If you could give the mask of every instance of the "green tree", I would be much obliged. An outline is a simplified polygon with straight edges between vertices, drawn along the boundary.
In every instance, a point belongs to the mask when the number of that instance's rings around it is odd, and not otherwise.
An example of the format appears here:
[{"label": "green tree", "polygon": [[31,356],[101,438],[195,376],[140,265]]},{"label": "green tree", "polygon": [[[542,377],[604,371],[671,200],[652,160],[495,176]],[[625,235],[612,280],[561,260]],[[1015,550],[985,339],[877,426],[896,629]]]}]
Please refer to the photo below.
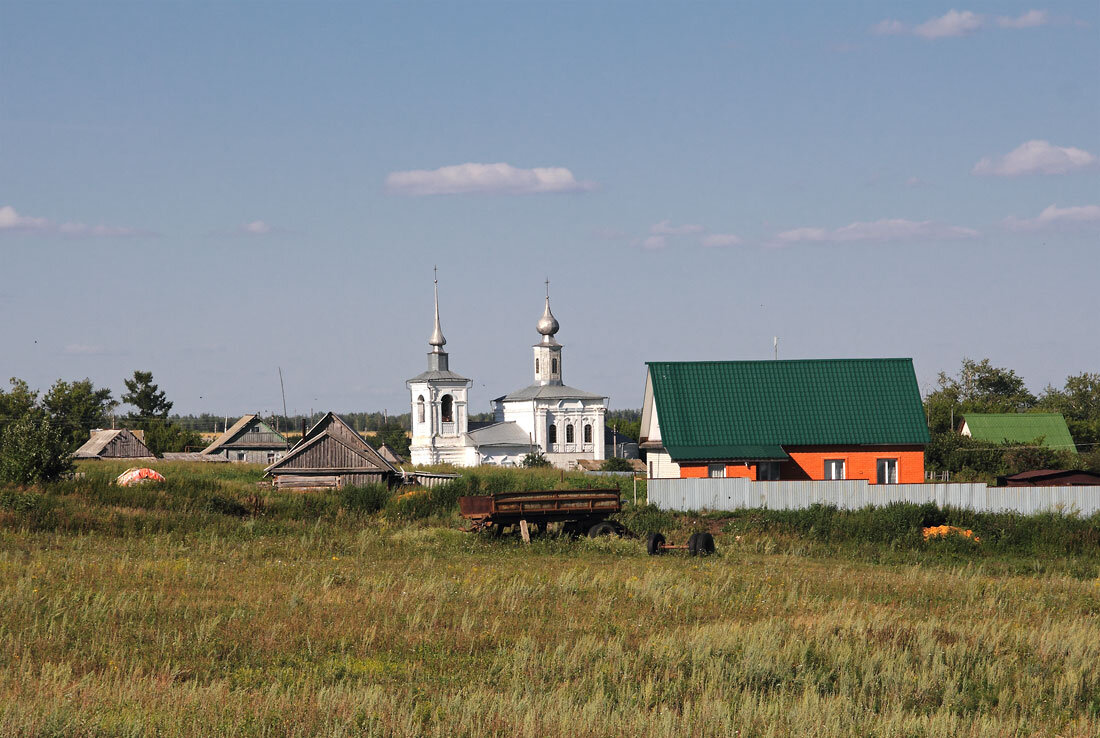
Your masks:
[{"label": "green tree", "polygon": [[151,372],[135,371],[133,377],[124,381],[127,392],[120,397],[122,401],[137,408],[137,418],[159,418],[166,419],[174,403],[167,400],[166,395],[153,381],[153,376]]},{"label": "green tree", "polygon": [[13,377],[8,381],[12,388],[6,392],[0,388],[0,433],[9,424],[21,419],[33,412],[41,412],[38,408],[38,393],[31,390],[24,380]]},{"label": "green tree", "polygon": [[524,468],[538,468],[552,466],[546,458],[541,452],[533,451],[525,455],[521,463]]},{"label": "green tree", "polygon": [[19,419],[7,425],[0,434],[0,479],[16,484],[27,485],[53,481],[72,469],[69,444],[64,429],[38,412],[32,410]]},{"label": "green tree", "polygon": [[617,457],[612,457],[605,460],[601,467],[601,471],[624,472],[629,472],[635,470],[629,459]]},{"label": "green tree", "polygon": [[159,418],[151,418],[138,421],[134,424],[145,432],[144,444],[156,455],[161,455],[167,452],[177,452],[200,449],[205,445],[197,432],[187,429],[175,422]]},{"label": "green tree", "polygon": [[1031,409],[1037,404],[1037,398],[1027,389],[1023,379],[1010,369],[993,367],[988,358],[978,362],[964,357],[959,373],[953,376],[943,372],[939,374],[936,388],[925,397],[925,406],[930,432],[934,434],[956,430],[961,416],[968,412],[996,413],[1021,412]]},{"label": "green tree", "polygon": [[1060,390],[1048,385],[1038,403],[1041,408],[1061,413],[1065,418],[1071,434],[1080,451],[1087,452],[1093,449],[1100,441],[1100,373],[1085,373],[1067,377],[1064,388]]},{"label": "green tree", "polygon": [[106,426],[109,421],[109,414],[118,404],[112,397],[111,391],[106,388],[96,389],[90,379],[86,379],[69,383],[59,379],[50,389],[42,399],[42,406],[51,421],[63,430],[71,448],[76,448],[86,440],[91,429]]}]

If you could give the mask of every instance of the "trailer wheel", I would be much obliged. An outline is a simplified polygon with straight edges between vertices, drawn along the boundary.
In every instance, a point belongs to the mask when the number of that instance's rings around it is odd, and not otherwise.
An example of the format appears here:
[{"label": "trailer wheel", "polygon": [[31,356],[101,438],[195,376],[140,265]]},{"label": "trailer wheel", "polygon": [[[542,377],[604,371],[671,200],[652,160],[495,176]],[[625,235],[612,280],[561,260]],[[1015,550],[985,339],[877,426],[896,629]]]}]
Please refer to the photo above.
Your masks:
[{"label": "trailer wheel", "polygon": [[709,532],[706,532],[697,534],[696,545],[696,555],[703,556],[713,555],[716,549],[713,537]]},{"label": "trailer wheel", "polygon": [[662,547],[666,540],[664,536],[660,533],[655,532],[650,534],[647,541],[647,551],[650,556],[661,555],[666,552]]},{"label": "trailer wheel", "polygon": [[594,525],[588,530],[588,538],[597,538],[603,536],[611,535],[616,533],[615,527],[611,523],[605,522],[601,522]]},{"label": "trailer wheel", "polygon": [[687,545],[689,555],[693,557],[698,555],[698,541],[700,534],[694,533],[689,537]]}]

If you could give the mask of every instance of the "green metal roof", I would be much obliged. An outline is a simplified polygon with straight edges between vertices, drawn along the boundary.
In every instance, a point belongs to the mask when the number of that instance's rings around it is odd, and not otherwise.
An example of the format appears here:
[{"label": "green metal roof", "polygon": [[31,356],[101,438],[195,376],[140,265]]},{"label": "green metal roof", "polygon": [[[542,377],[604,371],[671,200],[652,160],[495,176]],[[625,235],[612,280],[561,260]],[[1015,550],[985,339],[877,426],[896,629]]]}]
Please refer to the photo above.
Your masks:
[{"label": "green metal roof", "polygon": [[1063,415],[1056,413],[1000,413],[996,414],[966,413],[964,419],[973,439],[996,443],[1026,443],[1043,436],[1042,445],[1053,449],[1077,452]]},{"label": "green metal roof", "polygon": [[675,461],[786,459],[782,446],[805,445],[924,445],[929,439],[925,414],[911,359],[842,359],[763,361],[648,362],[663,444]]}]

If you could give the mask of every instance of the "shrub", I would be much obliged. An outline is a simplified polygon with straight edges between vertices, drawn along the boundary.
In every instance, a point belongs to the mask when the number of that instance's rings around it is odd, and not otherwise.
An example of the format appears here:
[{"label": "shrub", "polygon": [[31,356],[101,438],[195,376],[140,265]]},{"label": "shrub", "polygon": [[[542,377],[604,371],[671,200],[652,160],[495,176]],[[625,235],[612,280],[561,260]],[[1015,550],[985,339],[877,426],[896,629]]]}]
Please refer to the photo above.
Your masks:
[{"label": "shrub", "polygon": [[533,451],[525,455],[521,463],[524,468],[531,468],[548,467],[552,465],[541,452]]},{"label": "shrub", "polygon": [[49,420],[28,415],[5,427],[0,435],[0,480],[5,480],[16,484],[25,485],[54,481],[72,469],[67,440],[61,428]]},{"label": "shrub", "polygon": [[368,513],[375,513],[385,508],[392,496],[390,489],[384,484],[376,483],[359,486],[348,486],[340,489],[340,505],[346,509]]},{"label": "shrub", "polygon": [[630,460],[618,457],[613,457],[605,460],[601,467],[601,471],[618,472],[633,472],[634,468]]}]

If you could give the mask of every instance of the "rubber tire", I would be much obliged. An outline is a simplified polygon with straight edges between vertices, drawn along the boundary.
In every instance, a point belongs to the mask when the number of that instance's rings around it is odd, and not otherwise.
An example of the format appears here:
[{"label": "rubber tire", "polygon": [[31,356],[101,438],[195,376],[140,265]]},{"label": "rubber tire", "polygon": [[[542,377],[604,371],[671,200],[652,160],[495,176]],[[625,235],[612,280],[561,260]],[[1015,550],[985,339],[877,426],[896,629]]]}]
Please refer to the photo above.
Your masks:
[{"label": "rubber tire", "polygon": [[588,538],[597,538],[603,536],[616,534],[615,526],[608,522],[601,522],[594,525],[588,530]]},{"label": "rubber tire", "polygon": [[716,549],[713,537],[709,532],[697,533],[696,548],[696,555],[703,556],[715,555]]},{"label": "rubber tire", "polygon": [[698,555],[698,540],[700,534],[694,533],[689,538],[687,545],[689,555],[693,557]]},{"label": "rubber tire", "polygon": [[647,546],[647,551],[650,556],[662,555],[666,550],[660,547],[667,541],[661,533],[655,532],[648,535]]}]

